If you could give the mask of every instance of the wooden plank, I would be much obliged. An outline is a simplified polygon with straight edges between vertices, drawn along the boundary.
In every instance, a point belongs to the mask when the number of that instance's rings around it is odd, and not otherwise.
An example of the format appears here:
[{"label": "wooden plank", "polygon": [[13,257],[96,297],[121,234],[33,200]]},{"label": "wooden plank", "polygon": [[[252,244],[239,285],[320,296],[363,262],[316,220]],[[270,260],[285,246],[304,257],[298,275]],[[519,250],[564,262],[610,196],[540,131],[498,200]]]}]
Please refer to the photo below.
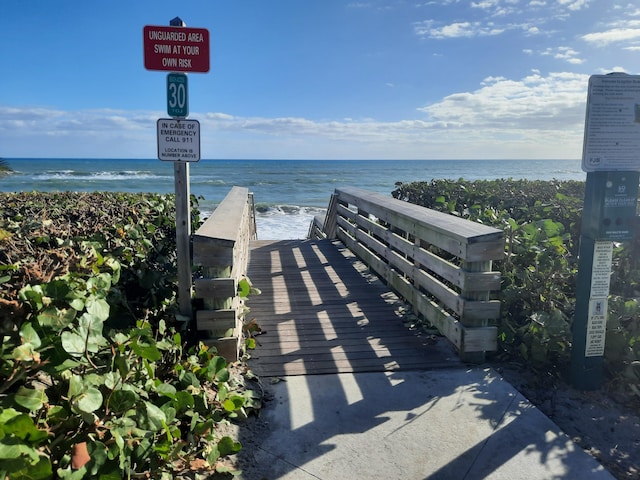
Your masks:
[{"label": "wooden plank", "polygon": [[250,199],[248,189],[234,186],[217,207],[212,214],[200,227],[193,236],[193,261],[195,265],[208,266],[226,266],[231,267],[240,264],[242,269],[246,265],[247,247],[249,239],[252,235],[252,226],[253,216],[250,210]]},{"label": "wooden plank", "polygon": [[368,273],[368,268],[339,242],[327,240],[308,241],[251,242],[251,248],[248,275],[254,285],[262,291],[262,295],[250,297],[246,303],[250,310],[247,318],[254,318],[265,333],[256,337],[258,347],[251,353],[250,368],[260,376],[340,372],[381,371],[401,369],[430,368],[460,364],[450,344],[443,337],[434,338],[405,328],[397,310],[402,302],[392,294],[379,278]]},{"label": "wooden plank", "polygon": [[466,241],[470,238],[481,238],[491,237],[497,234],[502,234],[502,231],[485,225],[467,221],[454,216],[426,208],[377,193],[353,187],[336,188],[336,192],[341,200],[351,203],[377,217],[396,225],[381,216],[387,212],[398,213],[399,215],[418,223],[426,223],[461,239]]},{"label": "wooden plank", "polygon": [[237,292],[237,284],[235,278],[215,278],[211,279],[203,278],[194,280],[195,298],[207,298],[211,297],[220,298],[225,298],[234,297]]},{"label": "wooden plank", "polygon": [[243,212],[247,206],[249,193],[247,188],[234,186],[216,208],[211,215],[200,227],[194,235],[194,240],[201,238],[214,238],[222,241],[226,240],[234,243],[237,241],[238,233],[241,229],[240,226],[243,220],[243,215],[239,215],[239,212]]},{"label": "wooden plank", "polygon": [[207,330],[211,331],[213,336],[218,337],[224,336],[225,333],[230,329],[235,329],[237,324],[237,319],[236,310],[232,309],[224,309],[220,310],[199,310],[196,312],[197,330]]},{"label": "wooden plank", "polygon": [[440,212],[364,190],[351,187],[336,189],[341,201],[357,205],[359,211],[365,211],[379,219],[394,226],[413,236],[434,245],[468,261],[474,261],[486,259],[498,260],[504,257],[504,235],[501,230]]},{"label": "wooden plank", "polygon": [[322,230],[326,238],[330,239],[334,239],[336,235],[336,226],[337,204],[338,195],[334,193],[331,195],[327,211],[324,220],[322,227]]}]

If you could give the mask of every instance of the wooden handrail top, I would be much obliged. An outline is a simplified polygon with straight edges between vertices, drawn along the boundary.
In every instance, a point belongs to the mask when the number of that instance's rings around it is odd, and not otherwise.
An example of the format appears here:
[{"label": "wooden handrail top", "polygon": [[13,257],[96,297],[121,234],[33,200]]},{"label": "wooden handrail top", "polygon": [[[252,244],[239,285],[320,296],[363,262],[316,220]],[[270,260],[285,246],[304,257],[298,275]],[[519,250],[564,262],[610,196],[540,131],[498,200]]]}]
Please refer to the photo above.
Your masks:
[{"label": "wooden handrail top", "polygon": [[194,234],[194,240],[198,237],[205,239],[214,239],[219,240],[221,244],[226,241],[231,243],[236,242],[239,236],[243,233],[241,228],[243,220],[241,213],[246,207],[249,196],[249,189],[242,187],[234,186],[224,199],[216,208],[211,215]]},{"label": "wooden handrail top", "polygon": [[[354,187],[342,187],[335,190],[341,200],[356,204],[362,209],[388,223],[385,212],[392,212],[395,219],[402,218],[407,227],[415,224],[428,225],[429,229],[439,231],[448,236],[456,238],[460,242],[469,244],[479,242],[496,240],[503,237],[503,231],[489,226],[469,221],[444,213],[372,192]],[[404,229],[409,233],[413,233],[409,227]]]}]

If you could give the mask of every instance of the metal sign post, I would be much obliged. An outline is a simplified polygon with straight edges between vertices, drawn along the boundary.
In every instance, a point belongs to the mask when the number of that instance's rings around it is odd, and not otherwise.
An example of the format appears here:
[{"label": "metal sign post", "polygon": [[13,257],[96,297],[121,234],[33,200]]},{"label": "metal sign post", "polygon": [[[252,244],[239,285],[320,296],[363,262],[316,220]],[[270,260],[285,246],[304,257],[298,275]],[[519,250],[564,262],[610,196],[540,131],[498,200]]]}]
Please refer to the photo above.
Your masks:
[{"label": "metal sign post", "polygon": [[188,320],[193,318],[192,299],[191,239],[191,217],[189,171],[189,163],[200,161],[200,123],[196,120],[187,120],[188,112],[188,85],[187,76],[183,72],[209,72],[209,31],[201,28],[188,28],[180,18],[176,17],[170,21],[170,26],[145,26],[143,30],[144,64],[148,70],[171,71],[167,76],[167,114],[173,118],[157,120],[158,159],[166,161],[173,161],[176,203],[176,235],[179,313]]},{"label": "metal sign post", "polygon": [[606,333],[607,311],[612,260],[613,243],[633,239],[640,177],[640,134],[640,77],[623,74],[593,75],[589,81],[582,168],[587,174],[579,253],[575,316],[572,328],[573,336],[569,377],[575,387],[585,390],[595,390],[602,386]]}]

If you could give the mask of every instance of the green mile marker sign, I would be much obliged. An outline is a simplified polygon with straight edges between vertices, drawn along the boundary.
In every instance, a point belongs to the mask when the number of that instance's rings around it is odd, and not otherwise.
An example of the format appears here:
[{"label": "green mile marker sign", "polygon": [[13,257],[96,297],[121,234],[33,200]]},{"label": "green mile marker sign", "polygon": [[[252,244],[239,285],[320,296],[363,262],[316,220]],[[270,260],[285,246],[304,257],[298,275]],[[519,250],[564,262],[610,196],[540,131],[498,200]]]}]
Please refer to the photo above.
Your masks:
[{"label": "green mile marker sign", "polygon": [[189,114],[188,107],[188,84],[187,75],[183,73],[169,73],[167,76],[167,112],[169,116],[186,118]]}]

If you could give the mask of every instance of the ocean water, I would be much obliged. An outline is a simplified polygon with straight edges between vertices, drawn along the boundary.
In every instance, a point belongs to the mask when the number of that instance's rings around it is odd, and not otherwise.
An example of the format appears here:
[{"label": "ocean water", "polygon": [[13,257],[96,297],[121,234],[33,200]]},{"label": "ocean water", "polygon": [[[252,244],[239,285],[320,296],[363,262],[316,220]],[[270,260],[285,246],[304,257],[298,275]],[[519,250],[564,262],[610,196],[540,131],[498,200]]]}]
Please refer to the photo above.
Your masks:
[{"label": "ocean water", "polygon": [[[335,187],[353,186],[391,196],[396,182],[429,181],[433,179],[465,179],[469,180],[506,178],[538,180],[586,180],[586,174],[582,172],[580,160],[353,160],[346,161],[334,160],[319,161],[302,160],[203,160],[190,164],[190,192],[200,198],[200,206],[203,216],[208,216],[234,185],[245,187],[254,193],[257,210],[258,238],[263,239],[296,239],[305,237],[313,216],[324,212]],[[10,175],[0,177],[0,192],[31,191],[112,191],[174,193],[173,163],[152,159],[59,159],[5,159],[13,171]]]}]

